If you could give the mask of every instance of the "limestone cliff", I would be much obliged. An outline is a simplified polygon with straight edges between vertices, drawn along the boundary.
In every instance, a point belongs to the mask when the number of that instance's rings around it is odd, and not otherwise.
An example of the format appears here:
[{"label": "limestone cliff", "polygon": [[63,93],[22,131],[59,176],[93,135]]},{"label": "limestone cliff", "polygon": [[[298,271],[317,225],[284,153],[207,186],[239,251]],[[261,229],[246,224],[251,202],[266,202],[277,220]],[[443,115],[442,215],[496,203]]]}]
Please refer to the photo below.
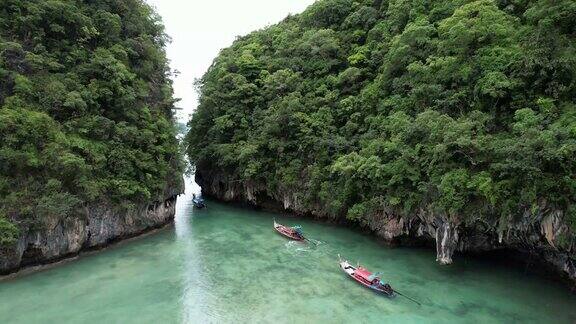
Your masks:
[{"label": "limestone cliff", "polygon": [[165,200],[148,204],[143,204],[127,211],[120,211],[116,208],[108,204],[94,204],[86,207],[79,212],[80,216],[49,220],[39,228],[29,227],[23,229],[17,242],[10,246],[0,249],[0,274],[6,274],[17,271],[23,267],[44,264],[57,261],[69,257],[74,256],[85,250],[103,247],[113,242],[138,235],[155,228],[161,227],[173,220],[177,196],[184,191],[182,187],[165,190]]}]

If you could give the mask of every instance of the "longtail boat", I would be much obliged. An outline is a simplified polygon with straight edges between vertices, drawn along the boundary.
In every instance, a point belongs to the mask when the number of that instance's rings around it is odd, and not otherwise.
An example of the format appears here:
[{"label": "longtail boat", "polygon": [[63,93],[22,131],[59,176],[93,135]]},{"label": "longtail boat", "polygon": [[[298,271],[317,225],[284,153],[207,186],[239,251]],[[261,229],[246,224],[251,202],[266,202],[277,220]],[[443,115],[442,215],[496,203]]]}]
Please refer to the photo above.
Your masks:
[{"label": "longtail boat", "polygon": [[206,207],[206,205],[204,199],[199,195],[193,194],[192,202],[195,207],[201,209]]},{"label": "longtail boat", "polygon": [[284,225],[277,223],[274,219],[274,229],[280,234],[293,240],[302,241],[306,240],[302,233],[301,228],[298,226],[292,227],[284,226]]},{"label": "longtail boat", "polygon": [[376,291],[385,295],[389,297],[393,297],[397,294],[392,287],[387,283],[385,283],[381,280],[380,273],[373,273],[361,266],[354,267],[346,260],[339,259],[339,264],[342,270],[350,277],[359,283],[368,288]]}]

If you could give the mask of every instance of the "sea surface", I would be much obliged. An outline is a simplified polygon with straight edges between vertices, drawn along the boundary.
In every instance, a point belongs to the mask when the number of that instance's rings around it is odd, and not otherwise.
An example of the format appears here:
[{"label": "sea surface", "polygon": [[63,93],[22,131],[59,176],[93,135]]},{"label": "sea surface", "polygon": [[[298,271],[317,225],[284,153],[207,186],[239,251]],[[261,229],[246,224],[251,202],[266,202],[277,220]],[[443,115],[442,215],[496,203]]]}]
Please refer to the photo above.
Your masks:
[{"label": "sea surface", "polygon": [[[453,265],[440,267],[435,261],[435,251],[429,249],[391,248],[380,243],[373,237],[339,226],[331,225],[209,201],[207,209],[197,210],[191,206],[191,193],[200,189],[189,181],[187,194],[179,198],[175,224],[150,235],[124,242],[102,251],[82,256],[76,260],[0,282],[0,323],[373,323],[576,323],[576,296],[559,283],[492,261],[457,256]],[[338,254],[373,271],[383,271],[384,279],[400,292],[419,301],[421,306],[401,296],[392,299],[378,295],[349,279],[337,266]],[[289,241],[275,232],[272,226],[273,218],[287,225],[301,225],[306,233],[315,243],[302,243]]]}]

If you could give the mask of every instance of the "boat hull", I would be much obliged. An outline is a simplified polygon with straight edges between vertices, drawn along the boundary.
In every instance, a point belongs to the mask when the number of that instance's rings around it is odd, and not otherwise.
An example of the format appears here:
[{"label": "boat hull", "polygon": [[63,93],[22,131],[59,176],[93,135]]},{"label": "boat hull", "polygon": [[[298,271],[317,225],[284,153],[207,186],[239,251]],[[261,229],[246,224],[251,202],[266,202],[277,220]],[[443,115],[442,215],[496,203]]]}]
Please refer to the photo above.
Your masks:
[{"label": "boat hull", "polygon": [[274,223],[274,228],[277,232],[283,236],[296,241],[304,241],[304,238],[293,234],[289,227],[279,224],[275,222]]},{"label": "boat hull", "polygon": [[393,290],[390,291],[379,287],[374,285],[363,277],[358,275],[357,273],[359,269],[353,266],[347,261],[340,261],[339,264],[341,269],[351,278],[355,281],[364,286],[376,292],[384,295],[388,297],[394,297],[395,295]]},{"label": "boat hull", "polygon": [[194,207],[202,209],[202,208],[206,207],[206,204],[204,203],[204,199],[193,198],[192,201],[192,205],[193,203]]}]

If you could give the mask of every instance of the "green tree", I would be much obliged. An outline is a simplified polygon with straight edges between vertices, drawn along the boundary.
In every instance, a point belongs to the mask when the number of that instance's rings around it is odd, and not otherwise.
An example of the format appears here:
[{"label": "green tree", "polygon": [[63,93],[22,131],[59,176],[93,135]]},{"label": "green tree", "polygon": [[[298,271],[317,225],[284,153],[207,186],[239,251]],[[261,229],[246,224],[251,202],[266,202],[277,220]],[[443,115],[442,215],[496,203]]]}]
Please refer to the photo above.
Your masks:
[{"label": "green tree", "polygon": [[479,221],[501,228],[540,208],[561,210],[568,223],[575,225],[576,129],[574,100],[576,91],[575,6],[573,1],[503,1],[483,0],[435,1],[409,0],[368,1],[322,0],[315,3],[300,15],[290,16],[280,23],[241,38],[222,52],[200,82],[200,104],[189,123],[190,130],[186,139],[189,156],[201,172],[216,172],[224,179],[262,185],[268,196],[277,198],[287,191],[300,197],[303,208],[336,218],[347,217],[363,223],[382,210],[390,210],[409,218],[423,210],[449,216],[465,224]]},{"label": "green tree", "polygon": [[76,216],[81,207],[94,203],[106,203],[119,207],[164,199],[165,188],[178,178],[181,169],[172,109],[174,102],[168,65],[164,50],[167,38],[157,15],[142,0],[100,0],[87,2],[52,0],[5,0],[0,5],[0,139],[0,245],[13,243],[21,229],[41,225],[48,219]]}]

